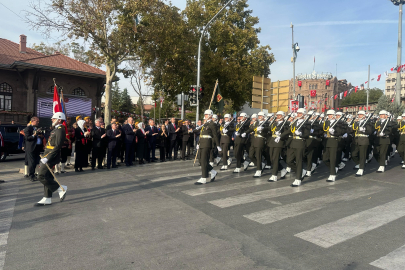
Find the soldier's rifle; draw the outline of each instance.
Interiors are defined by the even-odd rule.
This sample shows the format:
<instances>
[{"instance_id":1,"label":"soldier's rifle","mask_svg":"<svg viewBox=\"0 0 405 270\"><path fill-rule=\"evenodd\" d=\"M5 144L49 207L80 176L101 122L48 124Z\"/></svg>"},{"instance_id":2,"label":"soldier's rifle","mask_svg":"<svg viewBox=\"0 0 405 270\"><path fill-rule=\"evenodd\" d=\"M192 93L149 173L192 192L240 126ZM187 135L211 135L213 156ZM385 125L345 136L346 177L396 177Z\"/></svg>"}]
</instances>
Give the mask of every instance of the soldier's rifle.
<instances>
[{"instance_id":1,"label":"soldier's rifle","mask_svg":"<svg viewBox=\"0 0 405 270\"><path fill-rule=\"evenodd\" d=\"M310 121L309 120L312 116L313 115L308 115L301 124L296 130L296 131L300 131L300 130L306 123L306 122Z\"/></svg>"},{"instance_id":2,"label":"soldier's rifle","mask_svg":"<svg viewBox=\"0 0 405 270\"><path fill-rule=\"evenodd\" d=\"M383 128L380 132L380 133L385 131L386 128L388 124L391 120L392 114L390 117L386 119L386 122Z\"/></svg>"},{"instance_id":3,"label":"soldier's rifle","mask_svg":"<svg viewBox=\"0 0 405 270\"><path fill-rule=\"evenodd\" d=\"M346 114L346 113L343 115L333 123L330 127L330 128L334 128L334 125L335 127L337 123L343 119L344 119L344 118Z\"/></svg>"},{"instance_id":4,"label":"soldier's rifle","mask_svg":"<svg viewBox=\"0 0 405 270\"><path fill-rule=\"evenodd\" d=\"M361 126L362 127L364 127L371 118L373 117L374 113L370 113L367 117L365 121Z\"/></svg>"}]
</instances>

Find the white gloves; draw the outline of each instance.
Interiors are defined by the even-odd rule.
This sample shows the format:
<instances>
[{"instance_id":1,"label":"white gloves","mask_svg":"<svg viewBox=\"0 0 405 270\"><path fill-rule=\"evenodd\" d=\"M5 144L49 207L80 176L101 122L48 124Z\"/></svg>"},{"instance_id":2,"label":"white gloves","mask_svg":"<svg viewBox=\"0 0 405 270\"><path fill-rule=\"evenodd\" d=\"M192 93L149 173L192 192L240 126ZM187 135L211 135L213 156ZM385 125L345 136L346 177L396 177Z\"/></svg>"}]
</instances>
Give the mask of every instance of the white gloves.
<instances>
[{"instance_id":1,"label":"white gloves","mask_svg":"<svg viewBox=\"0 0 405 270\"><path fill-rule=\"evenodd\" d=\"M278 138L275 138L275 142L278 143L279 143L280 139L280 137L276 137Z\"/></svg>"},{"instance_id":2,"label":"white gloves","mask_svg":"<svg viewBox=\"0 0 405 270\"><path fill-rule=\"evenodd\" d=\"M222 148L219 146L217 146L218 151L221 152L222 152Z\"/></svg>"},{"instance_id":3,"label":"white gloves","mask_svg":"<svg viewBox=\"0 0 405 270\"><path fill-rule=\"evenodd\" d=\"M227 129L223 129L223 133L225 134L229 131Z\"/></svg>"},{"instance_id":4,"label":"white gloves","mask_svg":"<svg viewBox=\"0 0 405 270\"><path fill-rule=\"evenodd\" d=\"M246 133L244 133L241 135L244 139L246 137Z\"/></svg>"},{"instance_id":5,"label":"white gloves","mask_svg":"<svg viewBox=\"0 0 405 270\"><path fill-rule=\"evenodd\" d=\"M365 127L361 127L360 126L359 131L363 132L367 129Z\"/></svg>"},{"instance_id":6,"label":"white gloves","mask_svg":"<svg viewBox=\"0 0 405 270\"><path fill-rule=\"evenodd\" d=\"M39 161L41 161L41 163L45 164L49 161L48 160L47 158L43 158Z\"/></svg>"},{"instance_id":7,"label":"white gloves","mask_svg":"<svg viewBox=\"0 0 405 270\"><path fill-rule=\"evenodd\" d=\"M380 136L384 136L385 135L384 132L380 132L379 134Z\"/></svg>"},{"instance_id":8,"label":"white gloves","mask_svg":"<svg viewBox=\"0 0 405 270\"><path fill-rule=\"evenodd\" d=\"M281 135L280 131L279 131L275 132L276 137L277 136L280 136Z\"/></svg>"},{"instance_id":9,"label":"white gloves","mask_svg":"<svg viewBox=\"0 0 405 270\"><path fill-rule=\"evenodd\" d=\"M310 132L312 135L314 131L314 129L311 129Z\"/></svg>"},{"instance_id":10,"label":"white gloves","mask_svg":"<svg viewBox=\"0 0 405 270\"><path fill-rule=\"evenodd\" d=\"M374 135L376 135L377 131L374 131Z\"/></svg>"},{"instance_id":11,"label":"white gloves","mask_svg":"<svg viewBox=\"0 0 405 270\"><path fill-rule=\"evenodd\" d=\"M235 132L235 136L239 136L239 132Z\"/></svg>"},{"instance_id":12,"label":"white gloves","mask_svg":"<svg viewBox=\"0 0 405 270\"><path fill-rule=\"evenodd\" d=\"M330 128L329 131L329 133L333 135L335 130L332 128Z\"/></svg>"},{"instance_id":13,"label":"white gloves","mask_svg":"<svg viewBox=\"0 0 405 270\"><path fill-rule=\"evenodd\" d=\"M259 131L263 130L263 127L257 127L257 131Z\"/></svg>"},{"instance_id":14,"label":"white gloves","mask_svg":"<svg viewBox=\"0 0 405 270\"><path fill-rule=\"evenodd\" d=\"M302 132L297 130L296 132L295 130L295 134L298 136L301 136L302 134Z\"/></svg>"},{"instance_id":15,"label":"white gloves","mask_svg":"<svg viewBox=\"0 0 405 270\"><path fill-rule=\"evenodd\" d=\"M342 137L344 138L348 138L346 137L348 136L346 132Z\"/></svg>"}]
</instances>

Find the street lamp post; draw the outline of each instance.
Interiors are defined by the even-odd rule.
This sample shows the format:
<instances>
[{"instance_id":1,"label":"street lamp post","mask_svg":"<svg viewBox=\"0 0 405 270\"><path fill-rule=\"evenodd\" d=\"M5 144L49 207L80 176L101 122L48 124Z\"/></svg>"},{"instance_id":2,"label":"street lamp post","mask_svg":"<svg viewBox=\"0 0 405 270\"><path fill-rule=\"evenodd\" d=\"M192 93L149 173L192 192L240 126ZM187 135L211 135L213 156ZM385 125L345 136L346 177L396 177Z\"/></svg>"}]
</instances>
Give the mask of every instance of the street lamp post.
<instances>
[{"instance_id":1,"label":"street lamp post","mask_svg":"<svg viewBox=\"0 0 405 270\"><path fill-rule=\"evenodd\" d=\"M394 5L399 6L399 13L398 34L398 39L397 58L397 67L401 67L402 47L402 6L405 2L405 0L390 0ZM396 105L400 105L401 103L401 73L397 71L396 86L396 96L395 101Z\"/></svg>"},{"instance_id":2,"label":"street lamp post","mask_svg":"<svg viewBox=\"0 0 405 270\"><path fill-rule=\"evenodd\" d=\"M291 22L292 35L292 45L293 55L292 59L293 65L293 97L294 101L296 99L295 90L295 64L297 56L297 53L300 49L298 45L298 43L294 43L294 34L293 27L294 27L292 23Z\"/></svg>"},{"instance_id":3,"label":"street lamp post","mask_svg":"<svg viewBox=\"0 0 405 270\"><path fill-rule=\"evenodd\" d=\"M198 90L200 86L200 76L201 56L201 46L203 37L206 33L208 29L211 24L222 11L234 0L229 0L214 16L203 28L203 29L201 32L201 36L199 41L198 52L197 80L197 86ZM199 94L197 90L196 100L197 99L196 118L196 123L198 122L199 118Z\"/></svg>"}]
</instances>

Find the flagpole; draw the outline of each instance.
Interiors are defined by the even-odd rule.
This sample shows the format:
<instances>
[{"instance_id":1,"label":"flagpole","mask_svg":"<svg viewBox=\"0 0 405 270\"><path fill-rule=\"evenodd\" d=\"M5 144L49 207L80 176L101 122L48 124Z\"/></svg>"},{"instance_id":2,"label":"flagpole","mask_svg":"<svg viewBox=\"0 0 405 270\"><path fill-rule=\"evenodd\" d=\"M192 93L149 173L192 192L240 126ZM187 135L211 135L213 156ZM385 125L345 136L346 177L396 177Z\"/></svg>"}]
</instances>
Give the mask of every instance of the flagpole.
<instances>
[{"instance_id":1,"label":"flagpole","mask_svg":"<svg viewBox=\"0 0 405 270\"><path fill-rule=\"evenodd\" d=\"M367 90L367 97L366 108L366 112L368 112L369 96L369 91L370 87L369 89L370 79L370 65L368 65L368 75Z\"/></svg>"}]
</instances>

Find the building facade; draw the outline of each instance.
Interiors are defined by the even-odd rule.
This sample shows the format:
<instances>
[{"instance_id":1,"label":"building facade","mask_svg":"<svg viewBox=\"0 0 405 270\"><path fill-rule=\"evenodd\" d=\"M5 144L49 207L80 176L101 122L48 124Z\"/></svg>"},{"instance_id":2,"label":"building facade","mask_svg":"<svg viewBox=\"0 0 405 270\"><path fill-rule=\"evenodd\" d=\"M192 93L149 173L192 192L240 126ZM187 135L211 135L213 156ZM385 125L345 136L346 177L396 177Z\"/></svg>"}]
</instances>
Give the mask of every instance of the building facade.
<instances>
[{"instance_id":1,"label":"building facade","mask_svg":"<svg viewBox=\"0 0 405 270\"><path fill-rule=\"evenodd\" d=\"M318 73L314 72L310 74L300 74L296 76L295 85L295 96L299 95L304 96L304 103L308 110L313 110L320 112L329 109L341 110L341 104L340 106L341 98L340 93L344 93L345 91L349 91L352 87L351 83L348 83L346 79L339 80L330 73ZM290 99L293 99L294 94L293 83L293 78L290 81L289 93Z\"/></svg>"},{"instance_id":2,"label":"building facade","mask_svg":"<svg viewBox=\"0 0 405 270\"><path fill-rule=\"evenodd\" d=\"M396 92L395 90L397 81L396 82L397 73L389 73L388 76L385 81L385 95L392 99L394 96ZM405 74L403 73L401 73L401 99L405 98Z\"/></svg>"},{"instance_id":3,"label":"building facade","mask_svg":"<svg viewBox=\"0 0 405 270\"><path fill-rule=\"evenodd\" d=\"M57 52L52 55L45 55L26 47L27 37L21 34L19 44L0 38L0 120L4 123L10 123L13 119L16 123L25 124L30 116L42 114L47 116L49 112L50 101L53 96L54 82L54 78L59 88L63 90L66 106L76 104L70 115L67 109L68 116L74 117L82 111L91 114L91 107L101 107L101 96L103 95L105 82L105 72L99 69L80 62Z\"/></svg>"}]
</instances>

